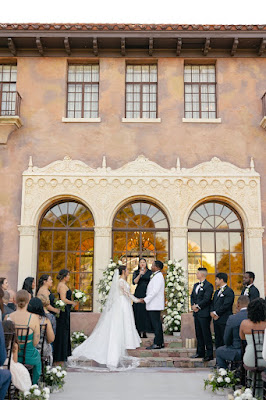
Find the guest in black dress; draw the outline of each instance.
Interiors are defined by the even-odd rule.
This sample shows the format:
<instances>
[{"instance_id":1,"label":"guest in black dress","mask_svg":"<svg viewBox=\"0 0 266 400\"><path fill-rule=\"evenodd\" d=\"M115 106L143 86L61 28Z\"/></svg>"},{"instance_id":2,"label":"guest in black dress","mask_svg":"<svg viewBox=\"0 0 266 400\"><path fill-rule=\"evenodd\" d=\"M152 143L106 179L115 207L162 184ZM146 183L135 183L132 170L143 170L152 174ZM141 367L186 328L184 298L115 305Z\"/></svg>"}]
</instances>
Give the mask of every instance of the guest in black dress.
<instances>
[{"instance_id":1,"label":"guest in black dress","mask_svg":"<svg viewBox=\"0 0 266 400\"><path fill-rule=\"evenodd\" d=\"M133 276L132 283L137 285L134 295L138 298L142 298L146 297L146 292L152 273L147 267L147 261L142 257L139 261L138 271L134 271ZM142 332L142 338L147 338L146 332L152 332L152 328L150 322L149 316L146 310L145 303L133 303L133 308L135 320L136 327L140 336Z\"/></svg>"},{"instance_id":2,"label":"guest in black dress","mask_svg":"<svg viewBox=\"0 0 266 400\"><path fill-rule=\"evenodd\" d=\"M54 294L50 292L51 287L52 289L53 281L51 276L47 274L44 274L39 278L36 294L37 292L37 296L42 295L49 297L50 303L47 307L48 311L52 313L53 314L58 314L61 312L56 308L54 306L55 298Z\"/></svg>"},{"instance_id":3,"label":"guest in black dress","mask_svg":"<svg viewBox=\"0 0 266 400\"><path fill-rule=\"evenodd\" d=\"M33 290L35 289L36 285L35 279L32 277L27 277L24 281L22 288L22 289L27 291L30 295L32 299L33 296Z\"/></svg>"},{"instance_id":4,"label":"guest in black dress","mask_svg":"<svg viewBox=\"0 0 266 400\"><path fill-rule=\"evenodd\" d=\"M57 291L60 299L66 304L65 311L60 311L59 317L57 318L56 335L54 343L54 362L65 362L71 354L70 329L70 312L72 304L75 307L77 303L71 300L72 295L72 291L68 288L67 284L70 278L70 274L68 270L62 268L56 278L60 281L57 287Z\"/></svg>"}]
</instances>

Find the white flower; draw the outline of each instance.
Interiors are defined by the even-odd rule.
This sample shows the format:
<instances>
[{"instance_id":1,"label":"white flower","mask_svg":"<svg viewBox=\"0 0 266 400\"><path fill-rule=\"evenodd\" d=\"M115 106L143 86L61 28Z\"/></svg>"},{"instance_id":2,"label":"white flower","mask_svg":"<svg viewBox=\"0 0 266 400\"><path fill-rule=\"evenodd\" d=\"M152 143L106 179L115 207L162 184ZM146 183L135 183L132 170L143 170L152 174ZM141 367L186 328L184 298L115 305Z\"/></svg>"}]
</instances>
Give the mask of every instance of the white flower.
<instances>
[{"instance_id":1,"label":"white flower","mask_svg":"<svg viewBox=\"0 0 266 400\"><path fill-rule=\"evenodd\" d=\"M67 375L67 372L66 371L62 371L62 375L65 376Z\"/></svg>"},{"instance_id":2,"label":"white flower","mask_svg":"<svg viewBox=\"0 0 266 400\"><path fill-rule=\"evenodd\" d=\"M252 400L253 399L253 395L251 393L247 393L247 395L245 392L245 399L248 400Z\"/></svg>"},{"instance_id":3,"label":"white flower","mask_svg":"<svg viewBox=\"0 0 266 400\"><path fill-rule=\"evenodd\" d=\"M169 297L172 298L174 295L172 292Z\"/></svg>"},{"instance_id":4,"label":"white flower","mask_svg":"<svg viewBox=\"0 0 266 400\"><path fill-rule=\"evenodd\" d=\"M29 391L25 391L24 393L24 397L26 397L30 395L31 393Z\"/></svg>"},{"instance_id":5,"label":"white flower","mask_svg":"<svg viewBox=\"0 0 266 400\"><path fill-rule=\"evenodd\" d=\"M77 297L75 298L81 299L79 298L83 297L83 295L80 291L78 294L77 292L75 296Z\"/></svg>"},{"instance_id":6,"label":"white flower","mask_svg":"<svg viewBox=\"0 0 266 400\"><path fill-rule=\"evenodd\" d=\"M219 375L223 376L227 375L227 371L223 368L220 368L219 371Z\"/></svg>"},{"instance_id":7,"label":"white flower","mask_svg":"<svg viewBox=\"0 0 266 400\"><path fill-rule=\"evenodd\" d=\"M106 289L107 291L110 290L110 286L108 285L106 285Z\"/></svg>"},{"instance_id":8,"label":"white flower","mask_svg":"<svg viewBox=\"0 0 266 400\"><path fill-rule=\"evenodd\" d=\"M41 391L38 389L34 389L34 392L33 392L35 396L40 396L41 395Z\"/></svg>"},{"instance_id":9,"label":"white flower","mask_svg":"<svg viewBox=\"0 0 266 400\"><path fill-rule=\"evenodd\" d=\"M237 396L241 396L242 392L241 389L237 389L239 390L234 391L234 396L236 397Z\"/></svg>"},{"instance_id":10,"label":"white flower","mask_svg":"<svg viewBox=\"0 0 266 400\"><path fill-rule=\"evenodd\" d=\"M52 368L51 371L52 373L56 374L57 373L57 369L56 368Z\"/></svg>"},{"instance_id":11,"label":"white flower","mask_svg":"<svg viewBox=\"0 0 266 400\"><path fill-rule=\"evenodd\" d=\"M38 388L38 386L39 385L35 384L31 386L31 390L32 389Z\"/></svg>"},{"instance_id":12,"label":"white flower","mask_svg":"<svg viewBox=\"0 0 266 400\"><path fill-rule=\"evenodd\" d=\"M123 265L122 261L120 259L118 262L118 265Z\"/></svg>"},{"instance_id":13,"label":"white flower","mask_svg":"<svg viewBox=\"0 0 266 400\"><path fill-rule=\"evenodd\" d=\"M231 381L232 380L228 377L225 377L225 381L226 383L230 383Z\"/></svg>"},{"instance_id":14,"label":"white flower","mask_svg":"<svg viewBox=\"0 0 266 400\"><path fill-rule=\"evenodd\" d=\"M239 396L238 396L234 398L236 399L234 400L242 400L242 395L241 397Z\"/></svg>"},{"instance_id":15,"label":"white flower","mask_svg":"<svg viewBox=\"0 0 266 400\"><path fill-rule=\"evenodd\" d=\"M48 394L50 393L50 389L48 387L44 387L46 388L43 388L44 392Z\"/></svg>"},{"instance_id":16,"label":"white flower","mask_svg":"<svg viewBox=\"0 0 266 400\"><path fill-rule=\"evenodd\" d=\"M114 271L110 271L110 275L113 276L114 275Z\"/></svg>"},{"instance_id":17,"label":"white flower","mask_svg":"<svg viewBox=\"0 0 266 400\"><path fill-rule=\"evenodd\" d=\"M112 262L111 266L112 264L112 267L116 267L116 263Z\"/></svg>"},{"instance_id":18,"label":"white flower","mask_svg":"<svg viewBox=\"0 0 266 400\"><path fill-rule=\"evenodd\" d=\"M61 378L62 377L62 373L61 372L57 372L57 374L56 374L58 378Z\"/></svg>"},{"instance_id":19,"label":"white flower","mask_svg":"<svg viewBox=\"0 0 266 400\"><path fill-rule=\"evenodd\" d=\"M49 397L50 397L48 393L45 393L44 396L45 399L49 399Z\"/></svg>"},{"instance_id":20,"label":"white flower","mask_svg":"<svg viewBox=\"0 0 266 400\"><path fill-rule=\"evenodd\" d=\"M167 305L169 306L167 307L169 307L173 306L172 305L171 301L170 303L169 301Z\"/></svg>"},{"instance_id":21,"label":"white flower","mask_svg":"<svg viewBox=\"0 0 266 400\"><path fill-rule=\"evenodd\" d=\"M168 265L170 265L174 263L172 262L174 261L170 260L168 261Z\"/></svg>"},{"instance_id":22,"label":"white flower","mask_svg":"<svg viewBox=\"0 0 266 400\"><path fill-rule=\"evenodd\" d=\"M250 388L246 388L244 393L247 394L252 394L252 390Z\"/></svg>"},{"instance_id":23,"label":"white flower","mask_svg":"<svg viewBox=\"0 0 266 400\"><path fill-rule=\"evenodd\" d=\"M55 367L57 368L57 370L61 371L62 369L62 367L60 366Z\"/></svg>"},{"instance_id":24,"label":"white flower","mask_svg":"<svg viewBox=\"0 0 266 400\"><path fill-rule=\"evenodd\" d=\"M218 377L217 380L218 384L219 383L223 382L223 378L222 377Z\"/></svg>"}]
</instances>

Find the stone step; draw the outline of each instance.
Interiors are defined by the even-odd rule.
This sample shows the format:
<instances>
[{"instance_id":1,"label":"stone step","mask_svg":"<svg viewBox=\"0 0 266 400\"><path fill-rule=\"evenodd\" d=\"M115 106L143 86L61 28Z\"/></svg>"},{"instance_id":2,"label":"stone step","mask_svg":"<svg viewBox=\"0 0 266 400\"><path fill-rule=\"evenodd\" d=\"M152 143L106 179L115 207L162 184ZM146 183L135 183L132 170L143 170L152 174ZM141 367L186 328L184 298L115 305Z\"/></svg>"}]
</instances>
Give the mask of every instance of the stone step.
<instances>
[{"instance_id":1,"label":"stone step","mask_svg":"<svg viewBox=\"0 0 266 400\"><path fill-rule=\"evenodd\" d=\"M182 339L178 338L173 339L169 339L169 337L165 337L164 340L165 347L176 348L180 348L183 346ZM140 339L142 340L141 347L147 347L153 344L153 337L145 339ZM171 336L170 338L172 338Z\"/></svg>"},{"instance_id":2,"label":"stone step","mask_svg":"<svg viewBox=\"0 0 266 400\"><path fill-rule=\"evenodd\" d=\"M139 348L134 350L128 350L128 355L136 357L140 358L147 357L153 358L151 357L168 357L172 358L181 357L190 357L196 353L196 349L192 349L180 348L176 347L172 348L168 346L162 349L147 350L143 348Z\"/></svg>"},{"instance_id":3,"label":"stone step","mask_svg":"<svg viewBox=\"0 0 266 400\"><path fill-rule=\"evenodd\" d=\"M178 368L209 368L214 367L215 363L215 361L214 360L207 362L203 362L203 360L201 359L193 359L186 357L143 357L145 358L140 358L140 367L151 368L157 367Z\"/></svg>"}]
</instances>

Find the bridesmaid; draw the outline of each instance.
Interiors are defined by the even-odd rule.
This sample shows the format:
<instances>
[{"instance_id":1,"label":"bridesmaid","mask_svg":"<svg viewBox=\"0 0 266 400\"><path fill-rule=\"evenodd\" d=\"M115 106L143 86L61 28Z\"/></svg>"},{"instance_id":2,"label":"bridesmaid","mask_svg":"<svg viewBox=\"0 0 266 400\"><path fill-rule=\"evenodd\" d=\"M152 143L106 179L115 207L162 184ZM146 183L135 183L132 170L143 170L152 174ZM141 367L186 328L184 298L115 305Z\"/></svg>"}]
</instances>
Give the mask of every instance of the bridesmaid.
<instances>
[{"instance_id":1,"label":"bridesmaid","mask_svg":"<svg viewBox=\"0 0 266 400\"><path fill-rule=\"evenodd\" d=\"M132 282L133 284L137 285L134 295L138 298L143 298L146 296L146 292L149 281L152 274L151 270L148 269L146 260L144 258L140 258L138 268L138 270L133 273L133 277ZM144 303L133 303L133 308L136 326L138 332L140 337L142 332L142 338L147 338L146 332L152 332L152 326L151 328L149 317Z\"/></svg>"},{"instance_id":2,"label":"bridesmaid","mask_svg":"<svg viewBox=\"0 0 266 400\"><path fill-rule=\"evenodd\" d=\"M67 269L63 269L58 272L57 278L59 282L57 287L57 291L60 299L66 304L64 312L60 310L60 314L57 320L56 335L54 343L54 362L58 363L67 361L67 357L71 355L70 329L70 312L72 304L75 307L77 303L71 300L72 292L67 285L70 279L70 274Z\"/></svg>"},{"instance_id":3,"label":"bridesmaid","mask_svg":"<svg viewBox=\"0 0 266 400\"><path fill-rule=\"evenodd\" d=\"M32 277L27 277L24 281L23 285L22 290L26 290L30 295L32 299L33 296L33 292L36 286L36 283L34 278Z\"/></svg>"},{"instance_id":4,"label":"bridesmaid","mask_svg":"<svg viewBox=\"0 0 266 400\"><path fill-rule=\"evenodd\" d=\"M50 303L47 307L47 310L53 313L54 314L59 314L60 312L61 311L54 307L55 296L50 292L50 288L52 287L53 283L52 277L51 276L47 274L42 274L38 282L38 288L37 286L36 296L43 295L47 297L49 297Z\"/></svg>"}]
</instances>

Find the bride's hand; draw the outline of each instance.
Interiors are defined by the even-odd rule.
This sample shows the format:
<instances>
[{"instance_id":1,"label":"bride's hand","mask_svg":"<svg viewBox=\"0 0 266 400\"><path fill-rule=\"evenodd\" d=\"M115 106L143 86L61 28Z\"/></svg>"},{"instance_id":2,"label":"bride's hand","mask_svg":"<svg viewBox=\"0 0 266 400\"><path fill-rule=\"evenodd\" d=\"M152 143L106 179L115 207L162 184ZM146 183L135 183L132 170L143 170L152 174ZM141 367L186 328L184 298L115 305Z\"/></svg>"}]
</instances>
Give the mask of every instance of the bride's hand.
<instances>
[{"instance_id":1,"label":"bride's hand","mask_svg":"<svg viewBox=\"0 0 266 400\"><path fill-rule=\"evenodd\" d=\"M73 301L72 303L73 307L73 308L77 306L78 303Z\"/></svg>"}]
</instances>

